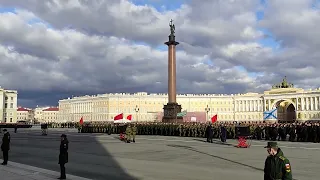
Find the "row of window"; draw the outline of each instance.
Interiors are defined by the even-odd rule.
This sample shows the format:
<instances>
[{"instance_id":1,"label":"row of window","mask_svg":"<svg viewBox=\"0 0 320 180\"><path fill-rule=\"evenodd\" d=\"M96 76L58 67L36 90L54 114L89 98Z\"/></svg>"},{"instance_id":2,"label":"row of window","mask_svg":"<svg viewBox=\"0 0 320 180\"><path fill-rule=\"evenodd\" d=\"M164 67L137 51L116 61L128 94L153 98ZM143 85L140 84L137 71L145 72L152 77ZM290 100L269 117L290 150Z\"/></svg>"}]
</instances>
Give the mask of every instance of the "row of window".
<instances>
[{"instance_id":1,"label":"row of window","mask_svg":"<svg viewBox=\"0 0 320 180\"><path fill-rule=\"evenodd\" d=\"M9 122L13 122L13 118L9 118ZM4 122L6 123L7 122L7 118L4 118Z\"/></svg>"},{"instance_id":2,"label":"row of window","mask_svg":"<svg viewBox=\"0 0 320 180\"><path fill-rule=\"evenodd\" d=\"M11 101L13 101L15 99L12 97L10 97ZM6 101L9 99L6 95L5 98Z\"/></svg>"},{"instance_id":3,"label":"row of window","mask_svg":"<svg viewBox=\"0 0 320 180\"><path fill-rule=\"evenodd\" d=\"M14 103L10 103L10 108L14 108ZM4 106L5 109L8 108L8 103L5 103L5 108Z\"/></svg>"}]
</instances>

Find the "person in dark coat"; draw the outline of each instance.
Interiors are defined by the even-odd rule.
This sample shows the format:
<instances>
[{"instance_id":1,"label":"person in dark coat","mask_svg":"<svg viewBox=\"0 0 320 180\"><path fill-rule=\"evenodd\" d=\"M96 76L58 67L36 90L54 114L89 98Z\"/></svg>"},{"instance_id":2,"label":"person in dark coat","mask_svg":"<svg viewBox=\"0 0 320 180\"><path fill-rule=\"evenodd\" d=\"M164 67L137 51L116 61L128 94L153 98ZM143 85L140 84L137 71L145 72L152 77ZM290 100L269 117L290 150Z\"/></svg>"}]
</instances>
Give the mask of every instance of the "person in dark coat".
<instances>
[{"instance_id":1,"label":"person in dark coat","mask_svg":"<svg viewBox=\"0 0 320 180\"><path fill-rule=\"evenodd\" d=\"M6 129L3 130L4 134L4 135L2 139L1 149L3 152L3 161L2 165L7 165L8 159L8 153L10 149L10 136L9 131L8 133Z\"/></svg>"},{"instance_id":2,"label":"person in dark coat","mask_svg":"<svg viewBox=\"0 0 320 180\"><path fill-rule=\"evenodd\" d=\"M221 142L226 142L227 136L227 131L225 126L223 125L222 125L220 130L221 132Z\"/></svg>"},{"instance_id":3,"label":"person in dark coat","mask_svg":"<svg viewBox=\"0 0 320 180\"><path fill-rule=\"evenodd\" d=\"M290 161L285 157L281 149L278 147L277 142L268 142L267 146L264 148L267 148L267 151L269 155L266 160L265 162L264 171L264 180L292 180L292 173Z\"/></svg>"},{"instance_id":4,"label":"person in dark coat","mask_svg":"<svg viewBox=\"0 0 320 180\"><path fill-rule=\"evenodd\" d=\"M206 131L207 142L212 143L213 143L213 128L211 123L207 126Z\"/></svg>"},{"instance_id":5,"label":"person in dark coat","mask_svg":"<svg viewBox=\"0 0 320 180\"><path fill-rule=\"evenodd\" d=\"M57 179L66 179L66 175L65 164L68 163L68 143L69 143L66 135L64 134L62 134L61 137L60 150L59 159L60 169L61 174L59 178Z\"/></svg>"},{"instance_id":6,"label":"person in dark coat","mask_svg":"<svg viewBox=\"0 0 320 180\"><path fill-rule=\"evenodd\" d=\"M17 127L18 129L17 123L14 128L14 132L17 133Z\"/></svg>"}]
</instances>

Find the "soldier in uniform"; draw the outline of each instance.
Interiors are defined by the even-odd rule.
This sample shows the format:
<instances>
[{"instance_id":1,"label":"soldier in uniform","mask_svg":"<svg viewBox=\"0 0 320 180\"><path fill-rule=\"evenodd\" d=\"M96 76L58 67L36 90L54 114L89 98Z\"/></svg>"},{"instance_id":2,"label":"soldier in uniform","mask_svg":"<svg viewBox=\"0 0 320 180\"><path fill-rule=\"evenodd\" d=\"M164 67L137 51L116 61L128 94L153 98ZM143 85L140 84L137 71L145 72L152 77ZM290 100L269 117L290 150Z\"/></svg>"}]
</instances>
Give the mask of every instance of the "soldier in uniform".
<instances>
[{"instance_id":1,"label":"soldier in uniform","mask_svg":"<svg viewBox=\"0 0 320 180\"><path fill-rule=\"evenodd\" d=\"M268 142L266 148L269 155L266 160L265 162L264 173L264 180L292 180L292 175L291 166L289 161L284 155L281 149L277 146L277 142Z\"/></svg>"},{"instance_id":2,"label":"soldier in uniform","mask_svg":"<svg viewBox=\"0 0 320 180\"><path fill-rule=\"evenodd\" d=\"M64 134L61 135L60 151L59 158L59 163L57 164L60 164L60 171L61 173L59 178L57 179L66 179L66 177L65 164L68 163L68 143L69 143L66 135Z\"/></svg>"},{"instance_id":3,"label":"soldier in uniform","mask_svg":"<svg viewBox=\"0 0 320 180\"><path fill-rule=\"evenodd\" d=\"M137 129L136 124L133 124L132 129L131 127L132 135L132 140L135 144L135 137L137 133Z\"/></svg>"},{"instance_id":4,"label":"soldier in uniform","mask_svg":"<svg viewBox=\"0 0 320 180\"><path fill-rule=\"evenodd\" d=\"M220 130L220 134L221 142L224 142L225 144L227 137L227 131L225 125L221 125Z\"/></svg>"},{"instance_id":5,"label":"soldier in uniform","mask_svg":"<svg viewBox=\"0 0 320 180\"><path fill-rule=\"evenodd\" d=\"M129 123L127 127L126 128L126 132L125 130L126 135L127 143L130 143L131 142L131 138L132 132L131 126Z\"/></svg>"},{"instance_id":6,"label":"soldier in uniform","mask_svg":"<svg viewBox=\"0 0 320 180\"><path fill-rule=\"evenodd\" d=\"M2 165L7 165L8 159L8 153L10 149L10 136L9 131L8 133L6 129L3 130L4 134L4 135L2 139L1 149L3 152L3 161Z\"/></svg>"},{"instance_id":7,"label":"soldier in uniform","mask_svg":"<svg viewBox=\"0 0 320 180\"><path fill-rule=\"evenodd\" d=\"M207 127L206 132L207 142L212 143L213 143L213 139L212 141L213 137L213 132L214 134L213 129L211 122Z\"/></svg>"}]
</instances>

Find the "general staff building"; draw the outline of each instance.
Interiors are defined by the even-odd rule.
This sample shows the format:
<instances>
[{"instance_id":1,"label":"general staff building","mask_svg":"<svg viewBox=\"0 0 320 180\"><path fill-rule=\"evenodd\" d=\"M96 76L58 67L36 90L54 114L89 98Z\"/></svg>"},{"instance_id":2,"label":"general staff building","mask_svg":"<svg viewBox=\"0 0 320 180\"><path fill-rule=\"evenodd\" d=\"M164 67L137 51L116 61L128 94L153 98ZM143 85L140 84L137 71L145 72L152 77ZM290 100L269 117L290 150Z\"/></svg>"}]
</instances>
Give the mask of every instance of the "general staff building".
<instances>
[{"instance_id":1,"label":"general staff building","mask_svg":"<svg viewBox=\"0 0 320 180\"><path fill-rule=\"evenodd\" d=\"M219 94L181 94L177 95L177 102L182 105L183 111L192 112L201 112L206 113L206 121L218 113L218 121L261 121L265 120L292 121L320 120L320 90L304 90L300 88L295 88L284 79L282 83L275 85L269 90L262 93L230 94L231 95ZM78 121L82 116L85 121L112 121L115 115L123 113L125 118L128 115L132 115L134 121L157 121L161 120L160 114L163 112L163 107L168 101L168 94L149 94L145 92L139 92L134 94L126 93L101 94L92 96L87 95L85 96L68 98L59 101L59 108L58 121L63 122ZM276 113L272 114L273 109L276 109Z\"/></svg>"}]
</instances>

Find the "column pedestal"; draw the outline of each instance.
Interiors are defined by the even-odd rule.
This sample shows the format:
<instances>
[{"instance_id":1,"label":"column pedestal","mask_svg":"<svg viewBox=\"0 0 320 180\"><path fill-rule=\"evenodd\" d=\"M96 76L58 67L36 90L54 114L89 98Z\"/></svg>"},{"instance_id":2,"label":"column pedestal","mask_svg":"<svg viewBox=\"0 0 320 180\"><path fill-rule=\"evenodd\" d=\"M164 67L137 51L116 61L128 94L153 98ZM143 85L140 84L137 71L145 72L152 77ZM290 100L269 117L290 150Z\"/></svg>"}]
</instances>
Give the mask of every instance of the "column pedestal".
<instances>
[{"instance_id":1,"label":"column pedestal","mask_svg":"<svg viewBox=\"0 0 320 180\"><path fill-rule=\"evenodd\" d=\"M177 117L177 113L180 113L182 108L180 107L182 106L177 103L167 103L167 105L164 105L163 111L164 109L164 115L162 119L162 122L168 123L179 122L183 122L183 117Z\"/></svg>"}]
</instances>

